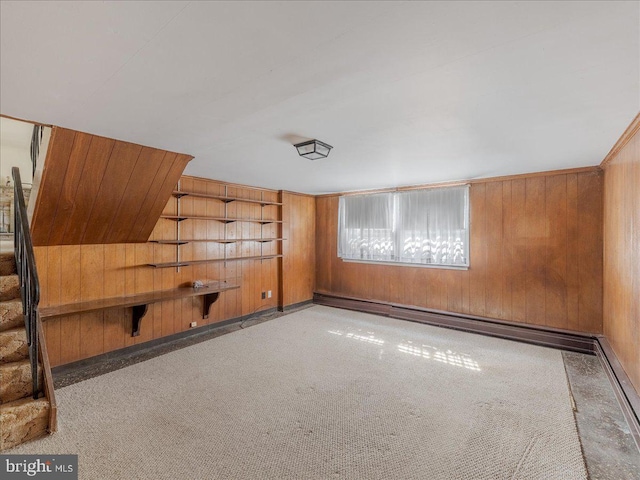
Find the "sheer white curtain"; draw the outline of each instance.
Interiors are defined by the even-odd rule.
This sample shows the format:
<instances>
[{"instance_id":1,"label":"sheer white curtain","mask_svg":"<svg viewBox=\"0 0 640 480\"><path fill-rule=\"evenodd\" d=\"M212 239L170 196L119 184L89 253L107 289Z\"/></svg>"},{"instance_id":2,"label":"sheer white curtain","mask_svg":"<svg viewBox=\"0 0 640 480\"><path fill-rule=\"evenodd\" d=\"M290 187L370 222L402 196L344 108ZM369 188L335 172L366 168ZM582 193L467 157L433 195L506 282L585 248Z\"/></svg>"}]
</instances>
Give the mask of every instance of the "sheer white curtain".
<instances>
[{"instance_id":1,"label":"sheer white curtain","mask_svg":"<svg viewBox=\"0 0 640 480\"><path fill-rule=\"evenodd\" d=\"M450 266L469 266L469 227L469 186L434 188L393 193L345 196L339 200L338 256L345 259L424 264Z\"/></svg>"},{"instance_id":2,"label":"sheer white curtain","mask_svg":"<svg viewBox=\"0 0 640 480\"><path fill-rule=\"evenodd\" d=\"M388 261L394 260L393 198L390 194L379 194L344 196L339 198L339 237L338 241L339 257L350 259Z\"/></svg>"},{"instance_id":3,"label":"sheer white curtain","mask_svg":"<svg viewBox=\"0 0 640 480\"><path fill-rule=\"evenodd\" d=\"M400 214L397 226L397 234L399 262L468 266L468 186L459 187L435 188L397 193L398 210Z\"/></svg>"}]
</instances>

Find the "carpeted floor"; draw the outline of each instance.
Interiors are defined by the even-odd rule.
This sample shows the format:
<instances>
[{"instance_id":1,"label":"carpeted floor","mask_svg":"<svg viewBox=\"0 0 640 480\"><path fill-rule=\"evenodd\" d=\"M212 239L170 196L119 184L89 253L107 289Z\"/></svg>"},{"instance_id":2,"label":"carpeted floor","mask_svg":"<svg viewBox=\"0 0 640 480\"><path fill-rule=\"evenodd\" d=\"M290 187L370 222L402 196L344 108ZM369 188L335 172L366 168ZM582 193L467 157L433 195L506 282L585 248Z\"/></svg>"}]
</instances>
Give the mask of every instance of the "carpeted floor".
<instances>
[{"instance_id":1,"label":"carpeted floor","mask_svg":"<svg viewBox=\"0 0 640 480\"><path fill-rule=\"evenodd\" d=\"M338 309L316 306L58 390L59 432L54 436L15 448L7 453L78 453L81 479L426 479L587 479L560 351Z\"/></svg>"}]
</instances>

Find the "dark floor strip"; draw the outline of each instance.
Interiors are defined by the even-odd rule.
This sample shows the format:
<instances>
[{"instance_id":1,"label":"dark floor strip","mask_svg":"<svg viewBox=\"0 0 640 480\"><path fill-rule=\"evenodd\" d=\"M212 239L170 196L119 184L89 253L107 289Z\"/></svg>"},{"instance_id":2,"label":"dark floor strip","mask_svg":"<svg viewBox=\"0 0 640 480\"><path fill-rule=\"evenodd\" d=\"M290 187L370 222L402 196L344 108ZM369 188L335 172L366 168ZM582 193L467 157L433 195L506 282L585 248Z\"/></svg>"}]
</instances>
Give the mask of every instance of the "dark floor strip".
<instances>
[{"instance_id":1,"label":"dark floor strip","mask_svg":"<svg viewBox=\"0 0 640 480\"><path fill-rule=\"evenodd\" d=\"M640 455L602 364L599 357L571 352L563 352L565 366L576 406L575 417L590 479L633 480L640 479Z\"/></svg>"}]
</instances>

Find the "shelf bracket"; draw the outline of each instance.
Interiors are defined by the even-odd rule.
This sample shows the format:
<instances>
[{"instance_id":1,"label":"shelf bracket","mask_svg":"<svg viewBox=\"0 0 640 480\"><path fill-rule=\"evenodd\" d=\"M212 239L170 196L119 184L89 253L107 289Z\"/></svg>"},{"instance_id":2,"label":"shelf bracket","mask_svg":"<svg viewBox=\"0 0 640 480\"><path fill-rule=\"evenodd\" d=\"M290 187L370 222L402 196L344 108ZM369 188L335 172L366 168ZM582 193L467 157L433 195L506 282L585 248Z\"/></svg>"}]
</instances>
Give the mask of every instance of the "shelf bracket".
<instances>
[{"instance_id":1,"label":"shelf bracket","mask_svg":"<svg viewBox=\"0 0 640 480\"><path fill-rule=\"evenodd\" d=\"M148 304L139 305L133 306L132 319L132 337L140 336L140 324L141 320L146 314L148 310Z\"/></svg>"},{"instance_id":2,"label":"shelf bracket","mask_svg":"<svg viewBox=\"0 0 640 480\"><path fill-rule=\"evenodd\" d=\"M209 317L210 309L211 305L216 302L219 296L219 292L213 292L211 293L205 294L203 297L203 319L207 319Z\"/></svg>"}]
</instances>

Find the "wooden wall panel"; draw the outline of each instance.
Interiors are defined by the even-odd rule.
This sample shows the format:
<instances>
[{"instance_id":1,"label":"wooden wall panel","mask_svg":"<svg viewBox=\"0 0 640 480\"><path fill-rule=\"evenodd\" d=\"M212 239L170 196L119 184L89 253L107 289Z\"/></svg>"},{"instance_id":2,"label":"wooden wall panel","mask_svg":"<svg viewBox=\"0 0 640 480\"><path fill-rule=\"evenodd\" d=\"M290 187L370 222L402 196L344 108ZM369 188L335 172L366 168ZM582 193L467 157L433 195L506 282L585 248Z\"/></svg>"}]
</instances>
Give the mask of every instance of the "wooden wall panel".
<instances>
[{"instance_id":1,"label":"wooden wall panel","mask_svg":"<svg viewBox=\"0 0 640 480\"><path fill-rule=\"evenodd\" d=\"M64 159L54 168L47 168L43 170L38 196L38 202L35 208L32 223L32 240L35 245L46 245L56 218L56 212L63 190L63 184L68 167L67 160L71 157L75 136L75 132L69 130L53 128L47 154L47 158ZM48 185L46 192L46 201L39 202L40 195L45 196L43 184ZM33 228L36 221L39 228Z\"/></svg>"},{"instance_id":2,"label":"wooden wall panel","mask_svg":"<svg viewBox=\"0 0 640 480\"><path fill-rule=\"evenodd\" d=\"M62 192L69 192L61 199L63 210L59 210L60 218L56 217L56 221L65 224L64 228L57 228L50 236L48 240L41 242L35 242L36 246L63 242L65 238L82 238L88 221L95 202L95 190L102 180L113 148L115 144L115 140L99 137L92 137L90 146L83 164L79 161L76 165L82 170L75 191L72 186L75 175L70 176L69 180L65 180L65 188ZM38 200L38 206L43 205L47 202L43 196L43 201ZM46 231L43 225L38 224L38 230ZM75 198L83 198L84 202L75 202ZM37 230L33 228L35 222L32 222L32 230ZM58 158L52 155L51 158ZM75 137L79 137L78 132Z\"/></svg>"},{"instance_id":3,"label":"wooden wall panel","mask_svg":"<svg viewBox=\"0 0 640 480\"><path fill-rule=\"evenodd\" d=\"M552 173L472 182L470 191L471 265L468 270L454 270L401 266L390 266L344 262L337 258L337 228L338 196L318 196L316 204L316 289L320 292L475 315L544 326L597 333L602 333L602 237L602 172L598 169L588 169L575 173Z\"/></svg>"},{"instance_id":4,"label":"wooden wall panel","mask_svg":"<svg viewBox=\"0 0 640 480\"><path fill-rule=\"evenodd\" d=\"M182 172L192 157L187 155L172 153L53 126L31 225L34 246L57 245L105 244L147 241L156 222Z\"/></svg>"},{"instance_id":5,"label":"wooden wall panel","mask_svg":"<svg viewBox=\"0 0 640 480\"><path fill-rule=\"evenodd\" d=\"M281 306L288 306L307 301L312 300L315 286L315 255L316 225L315 198L312 196L283 192L282 196L283 208L283 216L282 235L285 239L282 243L282 249L284 256L282 262L282 284L281 289L282 295Z\"/></svg>"},{"instance_id":6,"label":"wooden wall panel","mask_svg":"<svg viewBox=\"0 0 640 480\"><path fill-rule=\"evenodd\" d=\"M640 115L638 115L627 131L613 149L604 165L604 332L636 390L640 394Z\"/></svg>"},{"instance_id":7,"label":"wooden wall panel","mask_svg":"<svg viewBox=\"0 0 640 480\"><path fill-rule=\"evenodd\" d=\"M208 319L202 319L202 298L193 298L152 304L142 322L140 337L131 337L131 309L119 309L68 316L46 321L43 325L52 366L68 363L188 330L193 320L200 326L248 315L278 306L280 277L277 259L223 262L175 268L153 269L147 263L176 261L178 255L184 260L278 253L278 242L255 242L224 243L194 242L178 247L169 244L145 243L90 244L34 247L41 286L41 306L166 289L193 283L195 279L208 280L225 279L240 283L240 289L221 293L218 301L213 305ZM257 224L244 222L224 223L191 219L179 223L166 219L158 219L150 236L150 240L173 239L179 234L181 239L242 238L274 238L278 236L278 224ZM226 204L214 199L183 197L179 202L173 196L162 206L164 214L181 214L220 216L239 217L280 219L280 207L234 202ZM180 181L181 189L202 193L235 195L239 197L278 202L279 192L226 184L221 182L184 176ZM297 202L288 212L297 237L302 241L314 238L315 208L314 197L290 195ZM312 298L313 267L314 248L311 242L292 249L292 271L302 284L306 281L307 300ZM288 294L295 300L301 286L292 278L293 290ZM171 166L158 171L164 182L175 162ZM156 187L151 201L144 197L143 202L156 203L159 192ZM260 293L270 291L273 297L262 299ZM312 270L303 276L301 264ZM175 154L161 154L175 158ZM92 154L89 146L87 156ZM137 175L134 167L132 177Z\"/></svg>"}]
</instances>

